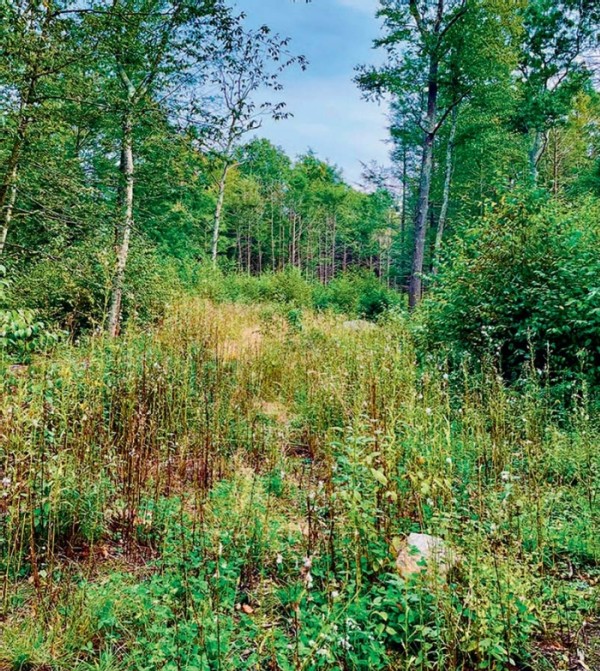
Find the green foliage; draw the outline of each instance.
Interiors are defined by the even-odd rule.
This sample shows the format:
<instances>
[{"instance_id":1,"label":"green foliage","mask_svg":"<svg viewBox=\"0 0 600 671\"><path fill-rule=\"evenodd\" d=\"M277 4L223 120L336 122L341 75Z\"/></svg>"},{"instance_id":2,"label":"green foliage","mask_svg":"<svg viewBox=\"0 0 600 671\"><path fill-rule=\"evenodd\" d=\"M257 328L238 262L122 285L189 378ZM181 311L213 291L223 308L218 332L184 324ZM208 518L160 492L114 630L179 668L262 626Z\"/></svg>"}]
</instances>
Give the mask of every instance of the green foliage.
<instances>
[{"instance_id":1,"label":"green foliage","mask_svg":"<svg viewBox=\"0 0 600 671\"><path fill-rule=\"evenodd\" d=\"M374 275L367 273L349 273L336 278L326 285L317 288L315 292L314 304L317 309L329 309L339 312L362 317L373 320L391 308L400 304L400 298L397 293L385 287Z\"/></svg>"},{"instance_id":2,"label":"green foliage","mask_svg":"<svg viewBox=\"0 0 600 671\"><path fill-rule=\"evenodd\" d=\"M600 549L596 527L598 479L597 426L585 399L577 399L558 417L535 376L517 391L503 385L493 369L445 374L430 360L416 367L414 342L405 320L388 318L362 332L345 329L343 317L286 304L213 304L199 300L174 305L161 328L136 334L133 329L117 341L94 339L78 348L66 345L28 369L27 375L3 377L5 430L0 447L0 566L5 584L0 662L12 668L99 669L237 671L263 668L382 671L537 668L538 638L579 624L594 613ZM438 535L455 548L461 560L447 578L425 574L403 579L394 567L399 541L412 530Z\"/></svg>"},{"instance_id":3,"label":"green foliage","mask_svg":"<svg viewBox=\"0 0 600 671\"><path fill-rule=\"evenodd\" d=\"M503 371L512 378L517 377L525 364L541 371L547 369L551 377L576 377L580 371L591 380L598 381L600 373L600 292L598 286L600 249L599 208L597 201L587 201L579 206L566 206L533 198L526 200L517 195L503 199L455 243L449 260L424 309L425 337L432 343L449 347L453 351L481 356L486 353L496 356Z\"/></svg>"},{"instance_id":4,"label":"green foliage","mask_svg":"<svg viewBox=\"0 0 600 671\"><path fill-rule=\"evenodd\" d=\"M110 288L111 257L99 250L96 241L91 240L68 249L62 256L40 261L18 274L9 296L11 304L18 303L40 315L46 322L58 324L76 336L103 325ZM132 252L125 280L123 307L125 318L133 324L148 324L163 316L173 298L192 288L197 280L190 261L162 254L150 244L138 244Z\"/></svg>"},{"instance_id":5,"label":"green foliage","mask_svg":"<svg viewBox=\"0 0 600 671\"><path fill-rule=\"evenodd\" d=\"M57 341L57 334L48 331L43 322L38 319L35 311L22 307L11 307L7 300L7 294L10 289L10 283L6 278L6 270L4 266L0 266L0 355L5 354L19 361L27 361L31 354L46 348Z\"/></svg>"},{"instance_id":6,"label":"green foliage","mask_svg":"<svg viewBox=\"0 0 600 671\"><path fill-rule=\"evenodd\" d=\"M398 293L386 287L384 283L373 274L368 272L351 272L341 273L326 284L306 279L298 268L292 267L280 272L266 272L257 277L234 272L223 274L209 270L200 271L195 280L197 290L201 295L216 301L263 302L272 302L282 304L294 309L312 308L322 311L331 311L342 314L374 320L402 303Z\"/></svg>"}]
</instances>

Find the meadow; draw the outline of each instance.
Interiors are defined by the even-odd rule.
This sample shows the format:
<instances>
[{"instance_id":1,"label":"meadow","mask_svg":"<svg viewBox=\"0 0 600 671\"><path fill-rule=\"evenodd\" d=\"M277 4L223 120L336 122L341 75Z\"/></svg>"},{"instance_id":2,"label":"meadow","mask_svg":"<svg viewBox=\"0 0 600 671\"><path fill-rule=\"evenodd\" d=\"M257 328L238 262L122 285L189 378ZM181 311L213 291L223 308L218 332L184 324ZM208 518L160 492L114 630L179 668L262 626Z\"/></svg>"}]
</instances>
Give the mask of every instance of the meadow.
<instances>
[{"instance_id":1,"label":"meadow","mask_svg":"<svg viewBox=\"0 0 600 671\"><path fill-rule=\"evenodd\" d=\"M172 304L161 324L145 329L130 327L119 340L96 334L76 345L64 343L24 364L2 363L0 408L0 668L25 671L365 670L417 670L600 669L600 625L598 621L600 430L584 385L566 403L556 403L541 371L531 370L518 384L508 385L489 362L450 368L442 356L421 351L405 313L390 309L375 324L272 302L220 303L189 297ZM441 536L459 559L447 577L423 572L405 580L396 570L397 547L410 531Z\"/></svg>"}]
</instances>

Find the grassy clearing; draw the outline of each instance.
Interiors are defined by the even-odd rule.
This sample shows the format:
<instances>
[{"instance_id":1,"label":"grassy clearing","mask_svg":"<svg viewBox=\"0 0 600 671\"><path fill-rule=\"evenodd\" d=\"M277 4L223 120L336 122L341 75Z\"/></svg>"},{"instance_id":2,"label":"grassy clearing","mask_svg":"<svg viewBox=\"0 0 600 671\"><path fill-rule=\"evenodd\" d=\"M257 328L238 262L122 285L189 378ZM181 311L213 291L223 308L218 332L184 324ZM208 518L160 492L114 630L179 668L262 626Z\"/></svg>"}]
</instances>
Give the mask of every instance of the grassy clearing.
<instances>
[{"instance_id":1,"label":"grassy clearing","mask_svg":"<svg viewBox=\"0 0 600 671\"><path fill-rule=\"evenodd\" d=\"M600 479L599 430L582 394L559 416L534 378L513 392L493 372L447 371L439 361L419 362L410 332L399 316L372 328L348 329L341 318L270 305L222 305L186 300L155 332L131 332L115 343L97 339L77 349L66 347L28 367L5 367L2 379L0 451L0 531L1 607L0 666L15 669L179 671L253 669L573 669L578 647L594 660L600 550L598 514ZM447 581L422 576L405 582L394 570L394 545L411 530L442 535L463 558Z\"/></svg>"}]
</instances>

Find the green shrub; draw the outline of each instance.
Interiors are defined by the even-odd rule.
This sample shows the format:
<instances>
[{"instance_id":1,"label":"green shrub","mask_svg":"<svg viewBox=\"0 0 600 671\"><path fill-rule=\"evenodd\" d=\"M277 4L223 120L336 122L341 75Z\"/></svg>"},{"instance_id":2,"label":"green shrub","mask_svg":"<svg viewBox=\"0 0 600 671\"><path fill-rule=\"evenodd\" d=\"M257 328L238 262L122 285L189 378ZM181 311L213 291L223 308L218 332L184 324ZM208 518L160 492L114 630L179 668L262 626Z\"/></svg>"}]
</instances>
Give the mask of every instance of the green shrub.
<instances>
[{"instance_id":1,"label":"green shrub","mask_svg":"<svg viewBox=\"0 0 600 671\"><path fill-rule=\"evenodd\" d=\"M400 298L397 293L387 288L371 273L358 272L360 273L347 273L339 276L326 285L318 288L315 293L314 306L318 309L330 309L334 311L362 317L369 319L375 319L390 308L399 304Z\"/></svg>"},{"instance_id":2,"label":"green shrub","mask_svg":"<svg viewBox=\"0 0 600 671\"><path fill-rule=\"evenodd\" d=\"M10 308L7 301L7 293L11 285L5 277L6 273L4 266L0 266L0 354L5 353L10 357L20 361L25 361L31 354L56 342L57 336L46 329L44 323L38 320L35 311L21 307Z\"/></svg>"},{"instance_id":3,"label":"green shrub","mask_svg":"<svg viewBox=\"0 0 600 671\"><path fill-rule=\"evenodd\" d=\"M597 382L600 375L600 203L592 200L577 208L530 198L506 198L493 207L481 221L455 242L449 260L424 305L424 332L430 344L444 346L461 355L467 352L479 356L489 352L498 360L502 371L510 378L518 376L526 363L540 372L549 367L551 376L568 375L572 377L582 370Z\"/></svg>"},{"instance_id":4,"label":"green shrub","mask_svg":"<svg viewBox=\"0 0 600 671\"><path fill-rule=\"evenodd\" d=\"M308 307L311 303L313 289L309 282L303 277L301 271L294 267L289 267L282 272L263 275L261 279L263 283L263 293L262 297L265 299L283 303L299 307Z\"/></svg>"},{"instance_id":5,"label":"green shrub","mask_svg":"<svg viewBox=\"0 0 600 671\"><path fill-rule=\"evenodd\" d=\"M76 335L82 332L101 326L104 321L109 300L111 287L112 261L110 253L98 251L98 245L90 241L69 249L60 258L44 259L28 266L16 276L11 295L11 303L35 311L45 322L56 324ZM138 242L131 250L125 282L122 305L124 322L131 320L142 324L154 321L164 314L165 309L176 293L180 294L196 280L188 264L175 258L161 255L159 249Z\"/></svg>"},{"instance_id":6,"label":"green shrub","mask_svg":"<svg viewBox=\"0 0 600 671\"><path fill-rule=\"evenodd\" d=\"M88 245L83 244L69 250L59 258L45 258L35 263L29 264L17 276L14 283L13 302L20 302L27 308L35 310L46 322L56 324L75 333L92 328L102 323L110 287L108 255L100 254Z\"/></svg>"}]
</instances>

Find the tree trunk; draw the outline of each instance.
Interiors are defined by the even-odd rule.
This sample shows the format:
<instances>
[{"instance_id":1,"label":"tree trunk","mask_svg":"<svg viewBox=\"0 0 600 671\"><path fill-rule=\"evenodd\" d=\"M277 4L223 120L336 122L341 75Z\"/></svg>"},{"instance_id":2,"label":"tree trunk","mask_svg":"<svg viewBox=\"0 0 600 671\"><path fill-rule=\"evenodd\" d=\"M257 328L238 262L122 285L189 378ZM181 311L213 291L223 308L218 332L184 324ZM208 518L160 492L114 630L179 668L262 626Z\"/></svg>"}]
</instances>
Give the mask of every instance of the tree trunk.
<instances>
[{"instance_id":1,"label":"tree trunk","mask_svg":"<svg viewBox=\"0 0 600 671\"><path fill-rule=\"evenodd\" d=\"M213 267L216 268L218 256L218 246L220 231L220 226L225 193L226 181L230 165L227 161L224 166L218 187L218 195L214 220L212 242L212 250L211 254Z\"/></svg>"},{"instance_id":2,"label":"tree trunk","mask_svg":"<svg viewBox=\"0 0 600 671\"><path fill-rule=\"evenodd\" d=\"M434 253L434 261L432 270L434 275L437 274L439 265L441 249L448 210L453 168L453 154L457 125L458 111L458 107L454 107L452 114L452 122L446 152L445 178L444 183L442 204L436 234Z\"/></svg>"},{"instance_id":3,"label":"tree trunk","mask_svg":"<svg viewBox=\"0 0 600 671\"><path fill-rule=\"evenodd\" d=\"M274 222L274 197L272 193L271 196L270 202L271 208L270 230L271 238L271 268L274 272L276 268L276 260Z\"/></svg>"},{"instance_id":4,"label":"tree trunk","mask_svg":"<svg viewBox=\"0 0 600 671\"><path fill-rule=\"evenodd\" d=\"M529 152L530 172L532 183L536 186L539 179L539 170L538 168L539 162L546 148L546 136L544 132L540 130L534 130L532 145Z\"/></svg>"},{"instance_id":5,"label":"tree trunk","mask_svg":"<svg viewBox=\"0 0 600 671\"><path fill-rule=\"evenodd\" d=\"M0 232L0 256L4 255L3 254L9 229L16 200L17 190L17 164L13 168L9 189L8 198L4 207L2 228Z\"/></svg>"},{"instance_id":6,"label":"tree trunk","mask_svg":"<svg viewBox=\"0 0 600 671\"><path fill-rule=\"evenodd\" d=\"M438 64L436 55L431 53L430 58L428 80L427 111L425 123L426 129L424 134L418 204L415 221L413 257L409 288L409 308L414 309L422 297L422 276L424 261L425 246L433 164L433 154L436 131L437 102L438 94Z\"/></svg>"},{"instance_id":7,"label":"tree trunk","mask_svg":"<svg viewBox=\"0 0 600 671\"><path fill-rule=\"evenodd\" d=\"M133 125L131 115L127 114L123 124L121 172L123 180L123 218L116 246L116 263L110 302L108 322L108 332L111 337L116 337L119 331L121 316L122 298L125 273L128 258L133 219L134 179L133 136Z\"/></svg>"},{"instance_id":8,"label":"tree trunk","mask_svg":"<svg viewBox=\"0 0 600 671\"><path fill-rule=\"evenodd\" d=\"M31 74L27 90L19 105L19 120L16 136L8 160L4 179L0 187L0 219L1 223L0 242L0 256L3 254L16 200L17 190L17 182L21 153L25 142L27 130L30 120L28 116L28 107L35 93L37 78L37 66Z\"/></svg>"}]
</instances>

